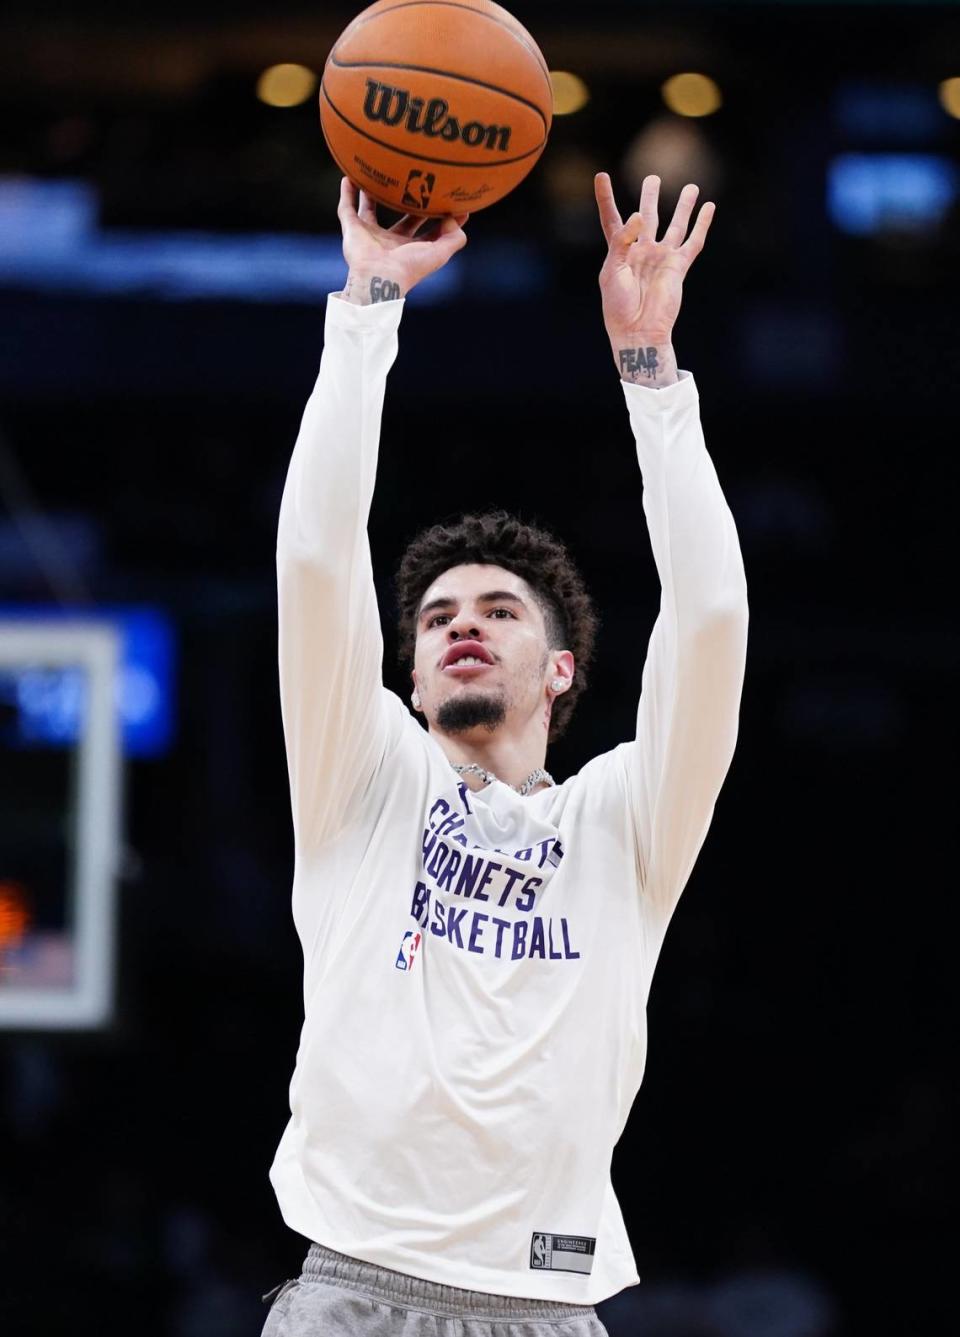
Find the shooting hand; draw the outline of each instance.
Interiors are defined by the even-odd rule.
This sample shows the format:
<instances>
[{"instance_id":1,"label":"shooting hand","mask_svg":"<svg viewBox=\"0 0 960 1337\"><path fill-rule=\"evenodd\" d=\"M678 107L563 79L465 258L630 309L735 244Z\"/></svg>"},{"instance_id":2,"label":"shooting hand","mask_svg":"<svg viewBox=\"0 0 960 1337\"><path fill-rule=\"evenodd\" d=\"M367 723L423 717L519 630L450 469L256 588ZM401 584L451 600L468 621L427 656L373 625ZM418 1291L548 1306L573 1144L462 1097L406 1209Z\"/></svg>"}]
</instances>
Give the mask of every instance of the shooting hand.
<instances>
[{"instance_id":1,"label":"shooting hand","mask_svg":"<svg viewBox=\"0 0 960 1337\"><path fill-rule=\"evenodd\" d=\"M463 226L470 215L447 216L439 220L407 214L390 228L379 226L375 202L345 177L341 181L338 215L343 235L343 252L349 268L348 279L342 295L345 299L363 305L402 297L424 278L441 268L468 241Z\"/></svg>"}]
</instances>

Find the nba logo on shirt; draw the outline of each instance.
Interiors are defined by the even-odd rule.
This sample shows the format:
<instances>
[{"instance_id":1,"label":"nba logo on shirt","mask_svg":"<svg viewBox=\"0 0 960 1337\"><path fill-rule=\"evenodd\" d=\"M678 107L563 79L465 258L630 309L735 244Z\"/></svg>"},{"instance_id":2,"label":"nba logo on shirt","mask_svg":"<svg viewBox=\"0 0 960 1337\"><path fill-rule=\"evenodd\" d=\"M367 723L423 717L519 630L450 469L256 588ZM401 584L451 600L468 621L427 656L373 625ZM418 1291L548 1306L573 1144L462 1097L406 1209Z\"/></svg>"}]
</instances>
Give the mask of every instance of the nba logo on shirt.
<instances>
[{"instance_id":1,"label":"nba logo on shirt","mask_svg":"<svg viewBox=\"0 0 960 1337\"><path fill-rule=\"evenodd\" d=\"M534 1268L543 1268L547 1260L547 1238L544 1233L533 1233L530 1265Z\"/></svg>"},{"instance_id":2,"label":"nba logo on shirt","mask_svg":"<svg viewBox=\"0 0 960 1337\"><path fill-rule=\"evenodd\" d=\"M395 963L395 967L400 970L407 971L412 970L415 960L417 951L421 942L421 933L407 930L404 935Z\"/></svg>"}]
</instances>

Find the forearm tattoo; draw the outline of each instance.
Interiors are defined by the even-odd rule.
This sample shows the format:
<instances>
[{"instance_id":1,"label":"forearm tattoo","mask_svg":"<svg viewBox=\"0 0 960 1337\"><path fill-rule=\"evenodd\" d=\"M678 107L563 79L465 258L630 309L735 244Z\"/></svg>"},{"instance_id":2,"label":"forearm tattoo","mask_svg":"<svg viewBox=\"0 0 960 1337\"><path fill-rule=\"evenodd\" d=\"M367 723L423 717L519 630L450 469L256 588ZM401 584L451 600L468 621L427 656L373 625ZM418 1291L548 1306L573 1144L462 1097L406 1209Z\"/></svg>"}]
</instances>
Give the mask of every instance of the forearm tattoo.
<instances>
[{"instance_id":1,"label":"forearm tattoo","mask_svg":"<svg viewBox=\"0 0 960 1337\"><path fill-rule=\"evenodd\" d=\"M651 380L655 378L660 370L656 347L638 347L618 350L619 364L622 378L638 384L643 378Z\"/></svg>"},{"instance_id":2,"label":"forearm tattoo","mask_svg":"<svg viewBox=\"0 0 960 1337\"><path fill-rule=\"evenodd\" d=\"M399 299L402 295L401 288L398 282L379 276L373 276L368 280L360 275L349 274L342 295L347 300L358 305L367 305Z\"/></svg>"},{"instance_id":3,"label":"forearm tattoo","mask_svg":"<svg viewBox=\"0 0 960 1337\"><path fill-rule=\"evenodd\" d=\"M400 285L396 282L375 275L370 281L370 304L399 299L401 295Z\"/></svg>"}]
</instances>

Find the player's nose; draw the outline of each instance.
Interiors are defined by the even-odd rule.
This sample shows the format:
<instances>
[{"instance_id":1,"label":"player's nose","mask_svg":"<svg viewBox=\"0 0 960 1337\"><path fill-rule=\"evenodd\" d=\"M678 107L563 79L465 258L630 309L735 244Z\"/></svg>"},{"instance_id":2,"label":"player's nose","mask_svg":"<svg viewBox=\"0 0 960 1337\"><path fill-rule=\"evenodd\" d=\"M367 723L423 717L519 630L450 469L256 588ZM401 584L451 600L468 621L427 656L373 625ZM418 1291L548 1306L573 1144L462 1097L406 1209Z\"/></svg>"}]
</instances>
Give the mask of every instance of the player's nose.
<instances>
[{"instance_id":1,"label":"player's nose","mask_svg":"<svg viewBox=\"0 0 960 1337\"><path fill-rule=\"evenodd\" d=\"M453 617L447 627L448 637L451 641L463 639L474 639L478 640L482 638L481 621L477 616L468 610L463 610Z\"/></svg>"}]
</instances>

